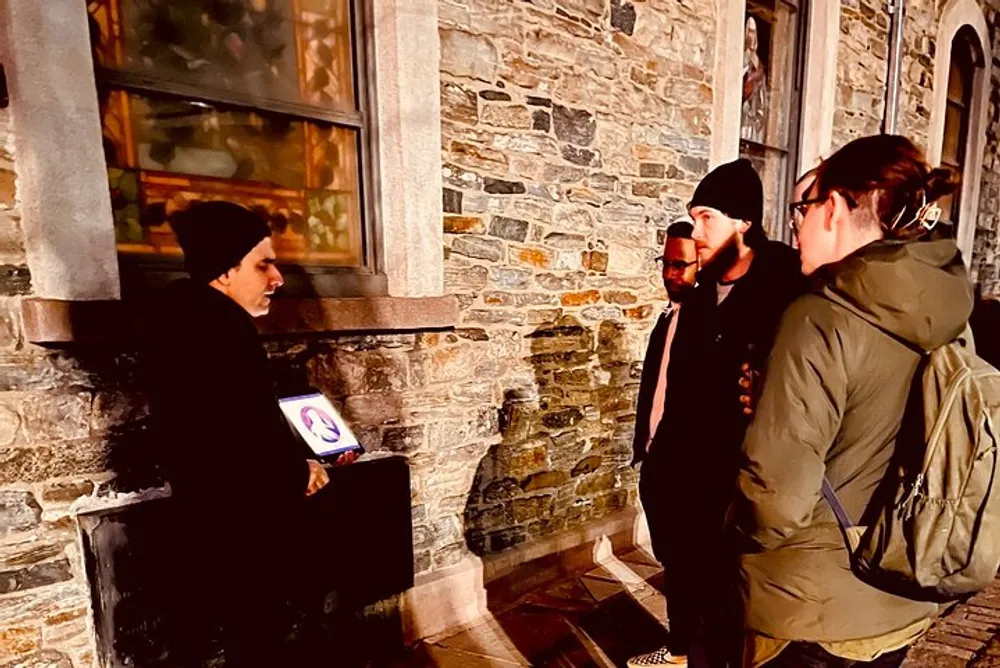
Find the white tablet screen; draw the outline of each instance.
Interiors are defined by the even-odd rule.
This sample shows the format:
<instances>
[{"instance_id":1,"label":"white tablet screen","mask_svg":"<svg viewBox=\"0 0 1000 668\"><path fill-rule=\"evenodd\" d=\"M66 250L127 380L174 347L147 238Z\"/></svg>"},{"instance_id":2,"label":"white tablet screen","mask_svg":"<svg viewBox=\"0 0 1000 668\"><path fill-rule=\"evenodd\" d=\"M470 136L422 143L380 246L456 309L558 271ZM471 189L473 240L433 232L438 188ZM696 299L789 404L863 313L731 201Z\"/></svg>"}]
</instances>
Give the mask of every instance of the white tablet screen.
<instances>
[{"instance_id":1,"label":"white tablet screen","mask_svg":"<svg viewBox=\"0 0 1000 668\"><path fill-rule=\"evenodd\" d=\"M361 447L359 442L347 424L326 397L319 393L278 400L283 412L314 453L319 456L327 456L351 449Z\"/></svg>"}]
</instances>

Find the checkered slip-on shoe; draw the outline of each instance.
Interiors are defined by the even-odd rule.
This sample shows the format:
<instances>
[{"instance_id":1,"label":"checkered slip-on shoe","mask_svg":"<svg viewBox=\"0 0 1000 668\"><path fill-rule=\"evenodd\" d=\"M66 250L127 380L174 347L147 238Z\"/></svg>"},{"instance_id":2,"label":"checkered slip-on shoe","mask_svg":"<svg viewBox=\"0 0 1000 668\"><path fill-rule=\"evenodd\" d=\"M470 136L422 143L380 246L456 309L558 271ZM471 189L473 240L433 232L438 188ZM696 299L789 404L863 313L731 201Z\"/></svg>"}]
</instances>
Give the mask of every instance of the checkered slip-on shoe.
<instances>
[{"instance_id":1,"label":"checkered slip-on shoe","mask_svg":"<svg viewBox=\"0 0 1000 668\"><path fill-rule=\"evenodd\" d=\"M674 667L675 668L679 666L685 668L688 664L686 657L680 657L672 655L666 646L658 650L629 659L627 663L628 668Z\"/></svg>"}]
</instances>

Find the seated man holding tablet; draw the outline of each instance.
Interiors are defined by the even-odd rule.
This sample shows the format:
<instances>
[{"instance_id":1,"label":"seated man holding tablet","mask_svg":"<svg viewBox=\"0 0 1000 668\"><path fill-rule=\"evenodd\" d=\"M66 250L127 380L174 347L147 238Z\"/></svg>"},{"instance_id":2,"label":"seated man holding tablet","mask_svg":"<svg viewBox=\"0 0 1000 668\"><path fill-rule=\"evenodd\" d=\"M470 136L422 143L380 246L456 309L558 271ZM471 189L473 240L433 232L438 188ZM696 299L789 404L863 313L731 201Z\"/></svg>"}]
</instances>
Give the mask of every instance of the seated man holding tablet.
<instances>
[{"instance_id":1,"label":"seated man holding tablet","mask_svg":"<svg viewBox=\"0 0 1000 668\"><path fill-rule=\"evenodd\" d=\"M166 615L181 648L192 656L170 656L170 666L201 665L197 640L209 630L222 626L228 666L307 665L289 660L282 646L287 625L288 600L307 607L318 590L316 573L304 573L299 560L326 554L324 543L330 536L316 527L316 500L308 499L330 482L327 471L318 460L353 462L357 442L327 402L312 398L302 404L313 408L299 416L299 422L309 421L311 453L288 426L276 397L268 358L252 319L268 313L272 293L282 285L267 221L243 207L226 201L195 205L171 219L192 278L175 281L165 289L150 318L144 354L152 418L177 518L175 603Z\"/></svg>"}]
</instances>

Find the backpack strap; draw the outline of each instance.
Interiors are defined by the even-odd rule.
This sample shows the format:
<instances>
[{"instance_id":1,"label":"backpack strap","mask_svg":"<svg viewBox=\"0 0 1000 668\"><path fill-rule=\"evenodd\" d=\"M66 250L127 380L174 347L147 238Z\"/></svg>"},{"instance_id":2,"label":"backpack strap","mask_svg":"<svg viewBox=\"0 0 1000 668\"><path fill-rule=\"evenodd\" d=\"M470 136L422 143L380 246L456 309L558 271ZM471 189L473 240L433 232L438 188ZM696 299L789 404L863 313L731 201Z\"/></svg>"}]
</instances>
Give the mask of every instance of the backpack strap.
<instances>
[{"instance_id":1,"label":"backpack strap","mask_svg":"<svg viewBox=\"0 0 1000 668\"><path fill-rule=\"evenodd\" d=\"M843 532L846 534L848 529L854 527L853 523L828 479L824 476L822 489L824 497L832 509Z\"/></svg>"}]
</instances>

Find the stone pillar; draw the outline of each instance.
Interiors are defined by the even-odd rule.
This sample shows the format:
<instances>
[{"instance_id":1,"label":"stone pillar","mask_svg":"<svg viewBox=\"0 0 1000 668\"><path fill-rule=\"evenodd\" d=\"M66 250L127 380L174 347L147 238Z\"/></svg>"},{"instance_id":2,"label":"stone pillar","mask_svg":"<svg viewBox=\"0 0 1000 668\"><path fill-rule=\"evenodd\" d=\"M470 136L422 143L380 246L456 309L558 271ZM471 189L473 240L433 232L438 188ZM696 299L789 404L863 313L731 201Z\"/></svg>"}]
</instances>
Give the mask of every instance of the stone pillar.
<instances>
[{"instance_id":1,"label":"stone pillar","mask_svg":"<svg viewBox=\"0 0 1000 668\"><path fill-rule=\"evenodd\" d=\"M443 225L439 48L437 0L378 0L374 5L374 53L375 57L379 169L377 175L384 250L384 259L390 295L401 297L436 296L443 294Z\"/></svg>"},{"instance_id":2,"label":"stone pillar","mask_svg":"<svg viewBox=\"0 0 1000 668\"><path fill-rule=\"evenodd\" d=\"M10 95L18 198L20 202L27 258L36 297L65 300L104 300L120 298L120 287L114 233L85 3L77 0L0 0L2 15L2 54Z\"/></svg>"},{"instance_id":3,"label":"stone pillar","mask_svg":"<svg viewBox=\"0 0 1000 668\"><path fill-rule=\"evenodd\" d=\"M710 149L710 168L737 159L739 154L742 95L742 70L746 0L720 0L716 3L717 17L717 28L715 44L713 82L712 130Z\"/></svg>"}]
</instances>

